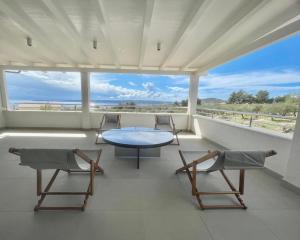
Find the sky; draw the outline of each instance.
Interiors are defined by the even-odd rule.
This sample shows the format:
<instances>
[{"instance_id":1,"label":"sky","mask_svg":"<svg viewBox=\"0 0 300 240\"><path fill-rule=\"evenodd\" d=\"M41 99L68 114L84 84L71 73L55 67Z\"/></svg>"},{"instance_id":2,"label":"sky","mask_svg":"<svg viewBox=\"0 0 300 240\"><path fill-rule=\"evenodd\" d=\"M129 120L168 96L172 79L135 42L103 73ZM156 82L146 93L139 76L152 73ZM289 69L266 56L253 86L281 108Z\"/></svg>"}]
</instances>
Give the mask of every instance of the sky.
<instances>
[{"instance_id":1,"label":"sky","mask_svg":"<svg viewBox=\"0 0 300 240\"><path fill-rule=\"evenodd\" d=\"M233 91L237 91L241 89L253 94L260 90L268 90L271 97L280 96L288 94L300 94L300 34L298 34L239 58L229 62L211 70L204 76L200 77L199 88L199 98L218 98L226 100ZM163 101L173 102L187 99L188 93L188 76L182 75L163 75L98 73L92 73L90 86L91 90L91 100L140 100ZM80 85L80 74L72 72L55 72L23 71L18 74L14 73L6 73L7 86L9 99L14 100L26 101L35 100L58 101L81 100Z\"/></svg>"}]
</instances>

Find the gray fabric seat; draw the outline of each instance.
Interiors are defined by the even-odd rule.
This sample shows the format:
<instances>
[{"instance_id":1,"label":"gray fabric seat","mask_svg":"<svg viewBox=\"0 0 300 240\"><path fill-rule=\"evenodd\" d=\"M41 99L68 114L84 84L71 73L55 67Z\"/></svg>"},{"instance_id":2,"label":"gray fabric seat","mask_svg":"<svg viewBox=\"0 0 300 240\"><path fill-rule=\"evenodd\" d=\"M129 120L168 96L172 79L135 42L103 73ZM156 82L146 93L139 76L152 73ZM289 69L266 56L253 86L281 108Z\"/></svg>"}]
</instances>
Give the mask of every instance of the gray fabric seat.
<instances>
[{"instance_id":1,"label":"gray fabric seat","mask_svg":"<svg viewBox=\"0 0 300 240\"><path fill-rule=\"evenodd\" d=\"M156 125L156 129L158 129L164 131L173 132L173 130L170 125L166 125L158 124Z\"/></svg>"},{"instance_id":2,"label":"gray fabric seat","mask_svg":"<svg viewBox=\"0 0 300 240\"><path fill-rule=\"evenodd\" d=\"M121 121L121 115L119 114L104 114L100 123L99 129L97 130L96 141L95 139L95 144L100 144L100 142L98 142L99 138L99 135L103 133L105 131L112 129L121 128L120 119Z\"/></svg>"},{"instance_id":3,"label":"gray fabric seat","mask_svg":"<svg viewBox=\"0 0 300 240\"><path fill-rule=\"evenodd\" d=\"M238 208L245 209L247 208L242 199L241 196L244 192L244 186L245 170L264 168L265 158L276 154L275 150L267 151L232 151L228 150L222 151L183 151L179 150L179 154L181 158L184 167L177 168L176 173L180 173L182 172L186 173L192 186L192 195L195 196L201 209ZM220 191L216 192L200 191L197 188L197 172L213 172L215 171L219 171L228 185L231 191ZM205 195L232 195L239 201L237 203L226 205L222 204L214 205L208 205L203 203L201 197ZM225 170L239 170L239 186L237 189L225 174Z\"/></svg>"},{"instance_id":4,"label":"gray fabric seat","mask_svg":"<svg viewBox=\"0 0 300 240\"><path fill-rule=\"evenodd\" d=\"M218 156L207 160L196 165L198 171L210 172L220 170L229 170L244 169L248 169L263 168L265 160L266 155L266 151L232 151L226 150L224 151L220 151ZM207 154L207 151L182 151L185 158L188 162L198 159Z\"/></svg>"},{"instance_id":5,"label":"gray fabric seat","mask_svg":"<svg viewBox=\"0 0 300 240\"><path fill-rule=\"evenodd\" d=\"M177 132L173 119L171 115L155 115L155 129L158 129L164 131L172 132L174 135L176 139L177 145L179 145L179 141L178 139Z\"/></svg>"},{"instance_id":6,"label":"gray fabric seat","mask_svg":"<svg viewBox=\"0 0 300 240\"><path fill-rule=\"evenodd\" d=\"M28 166L36 170L37 178L37 195L39 199L34 209L35 211L44 210L79 210L83 211L85 209L89 196L92 196L94 192L94 177L97 172L105 172L100 166L99 163L102 150L100 148L97 152L97 156L96 161L92 159L82 151L79 149L23 149L9 148L9 152L20 157L20 165L24 166ZM86 191L66 191L49 191L60 171L64 171L69 173L76 172L85 172L89 173L89 183ZM47 195L55 196L53 195L79 195L84 196L84 200L82 206L41 206L44 200ZM53 175L43 191L42 176L43 170L55 170Z\"/></svg>"},{"instance_id":7,"label":"gray fabric seat","mask_svg":"<svg viewBox=\"0 0 300 240\"><path fill-rule=\"evenodd\" d=\"M61 169L66 170L77 169L81 169L81 168L77 163L75 155L73 151L68 149L19 149L20 155L20 165L27 166L28 166L34 169Z\"/></svg>"}]
</instances>

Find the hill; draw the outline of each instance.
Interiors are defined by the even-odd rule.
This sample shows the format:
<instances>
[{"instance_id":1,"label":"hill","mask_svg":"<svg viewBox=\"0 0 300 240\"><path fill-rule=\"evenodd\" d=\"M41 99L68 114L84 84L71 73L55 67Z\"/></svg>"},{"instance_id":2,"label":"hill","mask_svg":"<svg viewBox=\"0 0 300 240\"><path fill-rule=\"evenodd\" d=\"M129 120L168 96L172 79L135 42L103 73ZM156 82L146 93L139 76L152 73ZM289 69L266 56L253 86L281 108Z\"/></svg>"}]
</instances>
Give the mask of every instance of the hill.
<instances>
[{"instance_id":1,"label":"hill","mask_svg":"<svg viewBox=\"0 0 300 240\"><path fill-rule=\"evenodd\" d=\"M215 103L220 104L225 103L227 102L221 99L215 98L203 98L205 99L201 99L202 104L217 104Z\"/></svg>"}]
</instances>

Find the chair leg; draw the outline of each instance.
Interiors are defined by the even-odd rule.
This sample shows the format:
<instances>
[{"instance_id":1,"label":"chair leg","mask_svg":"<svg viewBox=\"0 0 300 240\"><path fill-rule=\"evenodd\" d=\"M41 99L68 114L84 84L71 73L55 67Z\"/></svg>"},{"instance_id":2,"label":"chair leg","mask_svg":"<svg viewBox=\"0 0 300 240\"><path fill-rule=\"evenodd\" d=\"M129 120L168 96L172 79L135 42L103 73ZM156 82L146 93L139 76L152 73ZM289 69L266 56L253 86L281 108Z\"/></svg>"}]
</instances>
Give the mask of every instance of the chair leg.
<instances>
[{"instance_id":1,"label":"chair leg","mask_svg":"<svg viewBox=\"0 0 300 240\"><path fill-rule=\"evenodd\" d=\"M224 192L197 192L196 196L197 195L218 195L231 194L235 195L235 196L240 204L221 205L209 205L203 204L203 209L207 210L210 209L247 209L247 208L242 199L240 196L241 193L238 191L236 189L227 176L223 170L220 170L220 171L226 182L229 186L231 190L232 191ZM240 175L240 180L244 177ZM240 181L240 188L242 186Z\"/></svg>"},{"instance_id":2,"label":"chair leg","mask_svg":"<svg viewBox=\"0 0 300 240\"><path fill-rule=\"evenodd\" d=\"M95 168L94 165L91 169L90 180L88 188L89 189L85 192L51 192L49 191L55 180L60 170L61 169L57 169L54 173L52 177L47 185L44 190L45 191L41 191L42 179L42 175L40 170L37 170L37 194L41 196L37 204L34 209L34 211L45 210L79 210L84 211L85 208L88 200L89 196L93 194L93 189L95 172ZM57 206L53 207L45 206L41 206L44 200L47 195L84 195L85 197L83 204L80 206Z\"/></svg>"},{"instance_id":3,"label":"chair leg","mask_svg":"<svg viewBox=\"0 0 300 240\"><path fill-rule=\"evenodd\" d=\"M241 192L236 190L236 189L227 176L223 170L220 170L221 173L223 177L229 186L232 191L234 192L238 192L239 193L234 193L235 196L241 205L242 208L245 209L247 208L243 201L243 200L240 196ZM244 170L242 171L241 169L240 173L239 190L243 189L242 190L243 193L244 189L243 191L244 185Z\"/></svg>"},{"instance_id":4,"label":"chair leg","mask_svg":"<svg viewBox=\"0 0 300 240\"><path fill-rule=\"evenodd\" d=\"M177 144L178 145L180 145L177 133L175 133Z\"/></svg>"},{"instance_id":5,"label":"chair leg","mask_svg":"<svg viewBox=\"0 0 300 240\"><path fill-rule=\"evenodd\" d=\"M220 170L221 173L231 190L232 191L226 192L199 192L196 186L196 176L197 170L195 164L193 167L192 174L191 171L190 171L183 155L180 151L179 153L184 166L176 170L175 174L182 172L182 173L186 173L192 186L192 195L195 196L198 202L199 206L201 210L212 209L247 209L247 208L242 199L240 196L244 191L244 180L245 172L244 170L240 170L239 183L239 190L238 192L232 183L231 183L229 179L226 175L223 170ZM240 204L226 205L211 205L203 204L202 200L200 196L209 195L222 195L224 194L234 194L237 199L239 203Z\"/></svg>"},{"instance_id":6,"label":"chair leg","mask_svg":"<svg viewBox=\"0 0 300 240\"><path fill-rule=\"evenodd\" d=\"M173 133L175 137L174 141L170 144L171 145L175 145L179 146L180 145L177 133L171 132ZM175 140L177 142L173 143Z\"/></svg>"},{"instance_id":7,"label":"chair leg","mask_svg":"<svg viewBox=\"0 0 300 240\"><path fill-rule=\"evenodd\" d=\"M95 144L97 145L106 144L108 143L101 141L103 142L99 142L99 135L102 134L103 131L102 130L98 130L96 137Z\"/></svg>"},{"instance_id":8,"label":"chair leg","mask_svg":"<svg viewBox=\"0 0 300 240\"><path fill-rule=\"evenodd\" d=\"M195 196L199 206L201 210L204 210L204 206L201 199L199 195L196 194ZM193 182L194 182L193 178L189 169L187 168L186 170L186 172L190 182L192 185L193 187ZM180 154L181 159L183 163L184 167L188 167L187 166L187 164L184 157L183 156L181 152L179 152ZM198 190L196 186L194 186L192 190L193 191L198 192ZM180 171L176 171L177 174Z\"/></svg>"}]
</instances>

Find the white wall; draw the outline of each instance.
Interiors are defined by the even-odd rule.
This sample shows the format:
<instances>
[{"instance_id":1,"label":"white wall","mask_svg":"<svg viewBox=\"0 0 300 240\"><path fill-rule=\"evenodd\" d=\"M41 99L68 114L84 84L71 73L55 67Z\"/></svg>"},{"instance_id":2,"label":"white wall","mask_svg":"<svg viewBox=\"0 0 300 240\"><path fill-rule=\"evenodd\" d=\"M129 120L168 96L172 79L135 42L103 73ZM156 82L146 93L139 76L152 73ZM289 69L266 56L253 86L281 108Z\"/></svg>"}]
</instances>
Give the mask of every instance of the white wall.
<instances>
[{"instance_id":1,"label":"white wall","mask_svg":"<svg viewBox=\"0 0 300 240\"><path fill-rule=\"evenodd\" d=\"M290 151L292 139L290 136L284 136L281 134L271 133L270 131L266 131L259 129L241 126L237 124L226 122L221 120L217 120L202 116L194 116L194 130L197 134L201 136L217 143L229 149L240 150L269 150L273 149L279 153L275 156L267 159L266 163L266 167L279 174L283 176L285 173Z\"/></svg>"},{"instance_id":2,"label":"white wall","mask_svg":"<svg viewBox=\"0 0 300 240\"><path fill-rule=\"evenodd\" d=\"M28 111L3 111L6 123L6 127L16 127L23 128L21 127L40 128L81 128L81 113L77 112L50 112Z\"/></svg>"},{"instance_id":3,"label":"white wall","mask_svg":"<svg viewBox=\"0 0 300 240\"><path fill-rule=\"evenodd\" d=\"M2 102L1 97L2 99L1 94L0 92L0 128L4 128L5 126L5 120L2 108Z\"/></svg>"},{"instance_id":4,"label":"white wall","mask_svg":"<svg viewBox=\"0 0 300 240\"><path fill-rule=\"evenodd\" d=\"M298 114L297 119L293 141L291 148L290 155L285 175L284 180L300 188L300 114Z\"/></svg>"},{"instance_id":5,"label":"white wall","mask_svg":"<svg viewBox=\"0 0 300 240\"><path fill-rule=\"evenodd\" d=\"M19 127L58 128L75 128L82 129L82 120L83 120L81 112L52 112L30 111L3 111L6 122L6 127ZM135 126L154 127L155 117L154 119L155 113L125 113L121 113L121 123L122 127ZM184 113L174 113L172 115L177 129L187 129L188 115ZM90 124L89 128L98 128L102 117L103 113L96 113L91 112L90 115Z\"/></svg>"}]
</instances>

